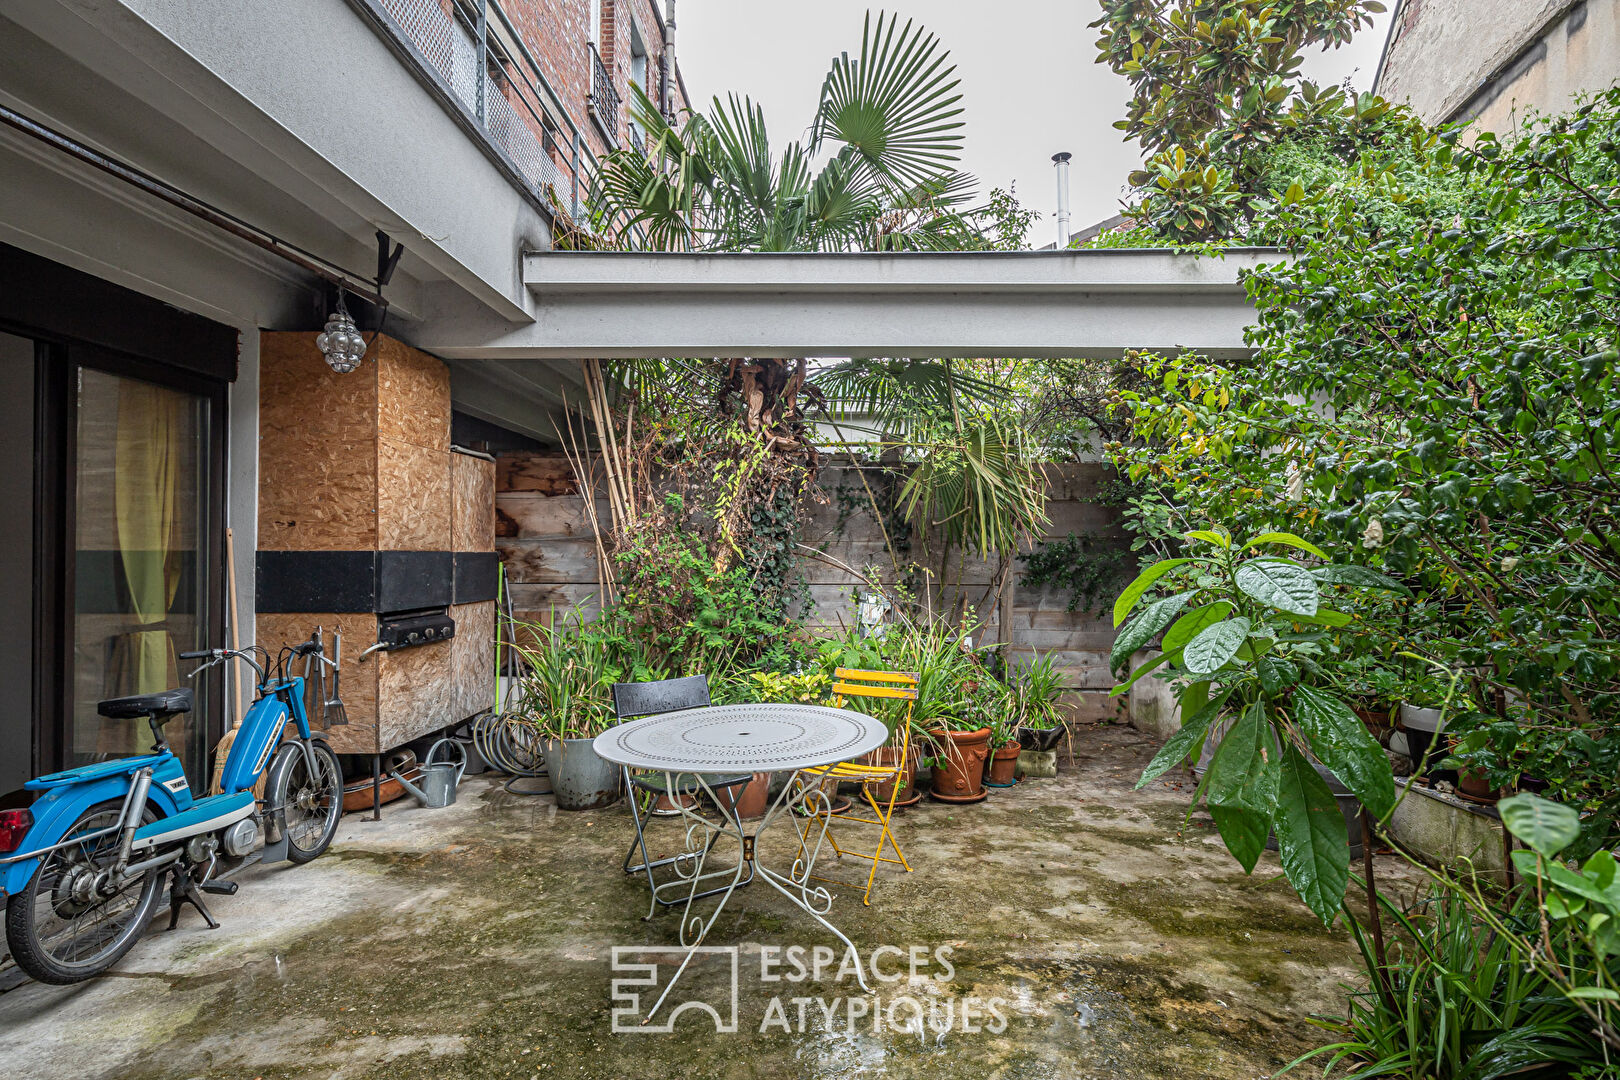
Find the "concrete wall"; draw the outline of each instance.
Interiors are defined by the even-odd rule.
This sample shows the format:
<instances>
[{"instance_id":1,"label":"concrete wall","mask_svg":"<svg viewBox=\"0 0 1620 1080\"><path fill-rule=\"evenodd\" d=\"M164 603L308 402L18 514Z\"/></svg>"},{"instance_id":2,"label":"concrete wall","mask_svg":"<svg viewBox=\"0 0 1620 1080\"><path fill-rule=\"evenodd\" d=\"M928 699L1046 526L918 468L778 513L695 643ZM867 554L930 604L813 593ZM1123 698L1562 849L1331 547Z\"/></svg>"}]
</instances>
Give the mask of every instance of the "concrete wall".
<instances>
[{"instance_id":1,"label":"concrete wall","mask_svg":"<svg viewBox=\"0 0 1620 1080\"><path fill-rule=\"evenodd\" d=\"M1471 121L1481 130L1510 132L1529 110L1552 112L1565 110L1576 94L1607 90L1620 76L1620 0L1405 0L1397 9L1378 78L1377 92L1395 101L1408 101L1426 122Z\"/></svg>"}]
</instances>

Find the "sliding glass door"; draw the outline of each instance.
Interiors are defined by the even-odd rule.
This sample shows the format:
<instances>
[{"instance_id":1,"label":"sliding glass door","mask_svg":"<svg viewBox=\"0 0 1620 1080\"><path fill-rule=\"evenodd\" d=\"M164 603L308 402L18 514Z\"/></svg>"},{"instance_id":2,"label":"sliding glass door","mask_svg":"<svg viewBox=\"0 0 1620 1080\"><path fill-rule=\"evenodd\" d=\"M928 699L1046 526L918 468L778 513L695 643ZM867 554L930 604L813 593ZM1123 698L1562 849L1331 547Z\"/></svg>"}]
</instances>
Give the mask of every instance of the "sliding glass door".
<instances>
[{"instance_id":1,"label":"sliding glass door","mask_svg":"<svg viewBox=\"0 0 1620 1080\"><path fill-rule=\"evenodd\" d=\"M146 751L152 740L144 722L107 720L97 714L96 703L107 698L193 685L185 676L194 665L179 661L177 653L213 646L210 579L214 572L216 523L211 520L211 397L121 372L74 364L71 370L71 461L69 465L72 593L70 606L66 764L74 765ZM165 731L196 787L205 783L211 708L206 685L198 686L198 710L172 722Z\"/></svg>"}]
</instances>

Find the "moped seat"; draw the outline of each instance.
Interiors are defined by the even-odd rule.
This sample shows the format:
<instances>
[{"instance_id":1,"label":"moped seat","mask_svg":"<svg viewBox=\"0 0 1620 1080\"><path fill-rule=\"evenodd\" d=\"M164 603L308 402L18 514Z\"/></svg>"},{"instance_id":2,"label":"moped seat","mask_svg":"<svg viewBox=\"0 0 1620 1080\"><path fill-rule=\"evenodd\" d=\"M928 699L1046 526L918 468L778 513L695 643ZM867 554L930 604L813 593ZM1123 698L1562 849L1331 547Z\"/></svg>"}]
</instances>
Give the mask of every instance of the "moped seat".
<instances>
[{"instance_id":1,"label":"moped seat","mask_svg":"<svg viewBox=\"0 0 1620 1080\"><path fill-rule=\"evenodd\" d=\"M103 700L97 704L97 711L101 716L113 719L135 719L149 716L164 717L190 712L194 705L194 696L192 688L174 688L158 692Z\"/></svg>"}]
</instances>

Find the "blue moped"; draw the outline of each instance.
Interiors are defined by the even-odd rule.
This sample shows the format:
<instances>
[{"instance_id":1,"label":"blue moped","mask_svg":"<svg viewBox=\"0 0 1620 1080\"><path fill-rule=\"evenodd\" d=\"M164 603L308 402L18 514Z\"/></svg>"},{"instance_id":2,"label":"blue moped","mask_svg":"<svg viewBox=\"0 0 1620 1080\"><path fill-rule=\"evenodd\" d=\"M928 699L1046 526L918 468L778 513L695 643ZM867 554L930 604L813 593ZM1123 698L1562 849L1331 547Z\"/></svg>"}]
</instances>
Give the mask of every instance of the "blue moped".
<instances>
[{"instance_id":1,"label":"blue moped","mask_svg":"<svg viewBox=\"0 0 1620 1080\"><path fill-rule=\"evenodd\" d=\"M31 780L24 787L40 793L29 809L0 812L0 894L6 897L6 935L17 966L39 981L65 985L105 972L130 949L151 920L165 875L170 879L171 930L186 903L195 907L211 928L218 928L200 893L234 894L236 883L216 877L223 863L288 860L301 864L318 857L332 841L342 810L342 775L336 752L311 727L305 708L305 677L287 674L291 661L302 658L319 673L337 664L327 658L318 632L307 642L281 650L271 677L265 649L183 652L180 658L206 660L191 676L235 658L249 664L257 675L257 697L247 710L222 768L220 793L194 799L179 761L164 738L163 724L193 708L193 690L181 688L99 702L98 714L113 719L146 719L157 742L150 754L95 763ZM296 724L296 738L282 741L289 720ZM253 794L261 776L266 776L262 801Z\"/></svg>"}]
</instances>

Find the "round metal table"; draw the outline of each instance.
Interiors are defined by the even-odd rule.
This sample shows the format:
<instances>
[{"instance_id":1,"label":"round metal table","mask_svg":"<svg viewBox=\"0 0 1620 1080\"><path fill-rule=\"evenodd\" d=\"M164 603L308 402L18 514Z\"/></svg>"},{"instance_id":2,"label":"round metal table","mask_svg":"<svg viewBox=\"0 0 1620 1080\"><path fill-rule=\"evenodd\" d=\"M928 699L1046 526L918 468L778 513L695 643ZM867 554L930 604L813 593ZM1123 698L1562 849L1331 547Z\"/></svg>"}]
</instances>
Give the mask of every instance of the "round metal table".
<instances>
[{"instance_id":1,"label":"round metal table","mask_svg":"<svg viewBox=\"0 0 1620 1080\"><path fill-rule=\"evenodd\" d=\"M670 801L688 821L686 848L689 858L675 864L680 880L665 884L688 891L679 936L688 953L643 1022L652 1018L698 949L749 865L766 881L852 949L849 939L825 918L833 899L826 888L809 882L830 818L827 805L801 817L800 808L829 800L822 785L801 781L799 770L855 759L886 743L889 732L879 720L850 710L795 704L750 704L706 707L665 713L619 724L594 738L594 750L604 759L629 768L663 773ZM750 835L727 799L716 796L704 777L750 772L787 772L794 773ZM786 875L765 865L757 858L757 837L783 818L795 822L799 853ZM735 871L704 871L705 859L720 838L732 838L740 845ZM719 902L707 918L692 915L692 904L699 896L699 883L727 876L731 880L718 890ZM719 822L705 816L676 796L687 778L707 795L719 814ZM857 966L862 989L868 989Z\"/></svg>"}]
</instances>

